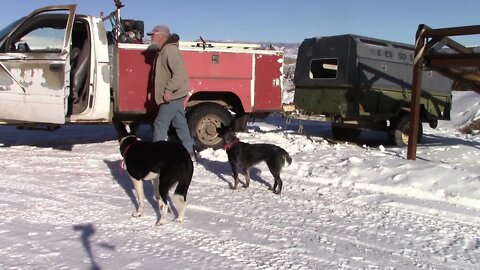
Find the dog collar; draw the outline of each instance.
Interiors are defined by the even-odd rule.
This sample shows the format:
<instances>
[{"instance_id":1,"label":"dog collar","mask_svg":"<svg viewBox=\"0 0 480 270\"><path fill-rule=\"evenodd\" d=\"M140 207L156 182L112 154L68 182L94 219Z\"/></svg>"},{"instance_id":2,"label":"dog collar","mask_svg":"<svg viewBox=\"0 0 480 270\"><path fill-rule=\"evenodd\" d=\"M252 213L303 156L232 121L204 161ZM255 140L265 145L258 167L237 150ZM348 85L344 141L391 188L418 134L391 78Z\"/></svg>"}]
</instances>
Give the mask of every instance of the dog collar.
<instances>
[{"instance_id":1,"label":"dog collar","mask_svg":"<svg viewBox=\"0 0 480 270\"><path fill-rule=\"evenodd\" d=\"M228 150L236 144L240 142L238 138L237 137L234 141L228 144L224 144L224 148L223 146L224 150L228 151L226 150Z\"/></svg>"},{"instance_id":2,"label":"dog collar","mask_svg":"<svg viewBox=\"0 0 480 270\"><path fill-rule=\"evenodd\" d=\"M123 155L124 159L126 158L127 154L128 151L131 146L138 143L140 141L137 141L132 143L126 147L124 152Z\"/></svg>"}]
</instances>

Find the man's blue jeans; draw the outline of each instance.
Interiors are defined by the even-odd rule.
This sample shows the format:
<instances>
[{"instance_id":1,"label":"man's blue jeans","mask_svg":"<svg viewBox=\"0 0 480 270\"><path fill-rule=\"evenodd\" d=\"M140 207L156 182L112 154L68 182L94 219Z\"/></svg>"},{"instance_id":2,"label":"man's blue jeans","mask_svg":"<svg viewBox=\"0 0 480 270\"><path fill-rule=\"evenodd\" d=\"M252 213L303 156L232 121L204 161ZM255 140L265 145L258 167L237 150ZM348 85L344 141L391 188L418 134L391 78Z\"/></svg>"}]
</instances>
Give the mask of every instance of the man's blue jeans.
<instances>
[{"instance_id":1,"label":"man's blue jeans","mask_svg":"<svg viewBox=\"0 0 480 270\"><path fill-rule=\"evenodd\" d=\"M180 140L189 153L194 153L194 142L191 136L186 119L183 104L184 97L179 99L173 100L168 103L164 103L160 105L158 113L156 118L154 122L154 126L153 141L163 141L167 140L168 130L171 122L175 129Z\"/></svg>"}]
</instances>

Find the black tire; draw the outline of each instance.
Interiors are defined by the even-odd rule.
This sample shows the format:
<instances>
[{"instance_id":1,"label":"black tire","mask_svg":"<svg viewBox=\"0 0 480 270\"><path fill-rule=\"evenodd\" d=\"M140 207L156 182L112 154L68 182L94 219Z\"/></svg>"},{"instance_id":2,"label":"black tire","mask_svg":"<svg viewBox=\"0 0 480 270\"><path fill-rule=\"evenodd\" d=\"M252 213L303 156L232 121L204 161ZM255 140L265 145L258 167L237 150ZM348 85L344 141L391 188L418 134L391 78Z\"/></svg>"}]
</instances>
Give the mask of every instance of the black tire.
<instances>
[{"instance_id":1,"label":"black tire","mask_svg":"<svg viewBox=\"0 0 480 270\"><path fill-rule=\"evenodd\" d=\"M391 143L397 146L402 147L408 146L408 142L410 125L410 114L404 114L400 116L400 117L393 121L389 131L389 139ZM420 143L423 135L423 127L420 121L417 142Z\"/></svg>"},{"instance_id":2,"label":"black tire","mask_svg":"<svg viewBox=\"0 0 480 270\"><path fill-rule=\"evenodd\" d=\"M332 123L331 127L333 136L336 140L347 141L353 141L357 140L360 135L362 131L361 129L350 128L342 126L338 126L337 124L333 123Z\"/></svg>"},{"instance_id":3,"label":"black tire","mask_svg":"<svg viewBox=\"0 0 480 270\"><path fill-rule=\"evenodd\" d=\"M200 151L210 147L217 150L223 146L223 142L216 129L224 125L229 125L232 121L233 118L229 111L223 107L215 103L204 103L194 107L188 112L187 117L188 125L193 138L194 138L197 150Z\"/></svg>"}]
</instances>

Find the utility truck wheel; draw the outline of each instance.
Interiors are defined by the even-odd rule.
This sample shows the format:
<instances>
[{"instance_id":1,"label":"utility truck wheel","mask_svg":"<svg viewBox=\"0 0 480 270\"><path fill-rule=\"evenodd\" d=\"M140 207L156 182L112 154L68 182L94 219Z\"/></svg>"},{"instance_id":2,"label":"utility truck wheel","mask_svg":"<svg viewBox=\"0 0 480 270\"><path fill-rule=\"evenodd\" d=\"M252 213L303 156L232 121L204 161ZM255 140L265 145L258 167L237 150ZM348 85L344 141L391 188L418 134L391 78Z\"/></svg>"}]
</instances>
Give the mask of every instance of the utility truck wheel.
<instances>
[{"instance_id":1,"label":"utility truck wheel","mask_svg":"<svg viewBox=\"0 0 480 270\"><path fill-rule=\"evenodd\" d=\"M333 136L335 139L343 141L352 141L357 140L361 133L361 129L350 128L342 126L340 126L334 123L332 123L331 127Z\"/></svg>"},{"instance_id":2,"label":"utility truck wheel","mask_svg":"<svg viewBox=\"0 0 480 270\"><path fill-rule=\"evenodd\" d=\"M229 111L223 107L215 103L204 103L194 107L188 112L187 117L188 125L193 138L194 138L197 150L200 151L210 147L217 150L223 146L222 138L218 135L217 130L222 125L229 125L232 121L233 118Z\"/></svg>"},{"instance_id":3,"label":"utility truck wheel","mask_svg":"<svg viewBox=\"0 0 480 270\"><path fill-rule=\"evenodd\" d=\"M391 143L397 146L403 147L408 145L409 134L410 126L410 114L404 114L395 121L392 124L389 131L389 138ZM421 122L419 125L419 129L417 141L420 143L423 135L423 128Z\"/></svg>"}]
</instances>

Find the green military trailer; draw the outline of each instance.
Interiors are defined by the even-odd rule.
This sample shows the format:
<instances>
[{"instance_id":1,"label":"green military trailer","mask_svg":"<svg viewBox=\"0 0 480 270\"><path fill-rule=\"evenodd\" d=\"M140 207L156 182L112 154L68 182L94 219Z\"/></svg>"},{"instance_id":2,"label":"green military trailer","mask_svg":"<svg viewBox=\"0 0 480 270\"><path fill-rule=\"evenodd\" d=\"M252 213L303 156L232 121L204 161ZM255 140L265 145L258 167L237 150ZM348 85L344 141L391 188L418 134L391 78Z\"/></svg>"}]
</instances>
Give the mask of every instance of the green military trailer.
<instances>
[{"instance_id":1,"label":"green military trailer","mask_svg":"<svg viewBox=\"0 0 480 270\"><path fill-rule=\"evenodd\" d=\"M332 133L336 139L345 140L353 140L357 138L363 129L386 131L392 143L400 146L408 144L409 117L414 57L414 46L406 44L354 35L338 35L340 36L320 37L305 39L299 48L294 78L295 89L294 100L294 106L285 106L285 112L291 117L298 119L318 120L332 122ZM421 103L421 121L427 123L433 128L437 127L438 120L449 120L451 104L451 80L433 71L423 72L422 80L423 84ZM422 129L420 125L419 140L423 134Z\"/></svg>"}]
</instances>

